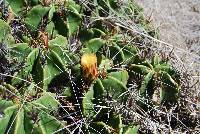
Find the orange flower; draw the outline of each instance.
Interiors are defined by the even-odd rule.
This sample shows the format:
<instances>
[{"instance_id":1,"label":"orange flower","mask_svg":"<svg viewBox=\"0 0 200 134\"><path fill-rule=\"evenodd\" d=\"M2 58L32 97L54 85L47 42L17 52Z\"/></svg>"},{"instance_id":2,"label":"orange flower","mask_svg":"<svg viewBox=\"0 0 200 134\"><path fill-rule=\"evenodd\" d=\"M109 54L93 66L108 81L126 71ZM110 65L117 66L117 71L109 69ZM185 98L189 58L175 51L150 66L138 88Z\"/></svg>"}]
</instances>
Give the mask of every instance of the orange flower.
<instances>
[{"instance_id":1,"label":"orange flower","mask_svg":"<svg viewBox=\"0 0 200 134\"><path fill-rule=\"evenodd\" d=\"M97 64L97 58L95 54L87 53L85 54L83 54L81 58L81 64L84 77L89 79L92 80L96 79L98 75Z\"/></svg>"}]
</instances>

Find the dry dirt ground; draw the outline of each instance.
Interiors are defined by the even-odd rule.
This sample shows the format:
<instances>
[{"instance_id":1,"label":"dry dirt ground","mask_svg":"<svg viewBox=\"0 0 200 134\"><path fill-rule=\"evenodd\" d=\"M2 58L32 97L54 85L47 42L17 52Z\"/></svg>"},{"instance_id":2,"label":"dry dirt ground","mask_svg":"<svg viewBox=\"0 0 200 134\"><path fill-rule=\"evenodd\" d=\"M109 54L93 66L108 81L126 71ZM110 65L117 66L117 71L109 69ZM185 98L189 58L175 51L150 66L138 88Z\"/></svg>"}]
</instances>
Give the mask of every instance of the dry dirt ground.
<instances>
[{"instance_id":1,"label":"dry dirt ground","mask_svg":"<svg viewBox=\"0 0 200 134\"><path fill-rule=\"evenodd\" d=\"M200 0L136 0L138 3L144 7L145 14L146 16L151 18L155 26L159 28L160 32L160 39L173 45L184 49L190 50L190 52L197 54L200 56Z\"/></svg>"}]
</instances>

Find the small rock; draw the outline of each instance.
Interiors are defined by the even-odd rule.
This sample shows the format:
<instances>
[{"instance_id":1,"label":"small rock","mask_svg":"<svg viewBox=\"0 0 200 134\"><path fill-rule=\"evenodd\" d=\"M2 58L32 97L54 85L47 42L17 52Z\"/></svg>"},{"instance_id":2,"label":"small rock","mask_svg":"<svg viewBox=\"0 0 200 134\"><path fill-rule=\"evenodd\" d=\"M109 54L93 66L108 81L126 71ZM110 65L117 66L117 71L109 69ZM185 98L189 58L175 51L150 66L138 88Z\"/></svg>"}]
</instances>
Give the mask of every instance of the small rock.
<instances>
[{"instance_id":1,"label":"small rock","mask_svg":"<svg viewBox=\"0 0 200 134\"><path fill-rule=\"evenodd\" d=\"M198 5L193 6L193 11L199 13L200 13L200 4L196 4Z\"/></svg>"}]
</instances>

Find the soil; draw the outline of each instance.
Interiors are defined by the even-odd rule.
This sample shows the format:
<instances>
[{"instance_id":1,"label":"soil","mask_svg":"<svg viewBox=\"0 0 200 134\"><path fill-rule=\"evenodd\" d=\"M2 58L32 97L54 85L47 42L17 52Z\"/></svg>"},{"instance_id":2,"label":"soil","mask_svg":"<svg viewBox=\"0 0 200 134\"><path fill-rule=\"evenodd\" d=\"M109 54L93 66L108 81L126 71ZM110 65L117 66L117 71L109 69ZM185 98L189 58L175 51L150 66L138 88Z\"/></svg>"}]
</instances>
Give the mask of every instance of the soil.
<instances>
[{"instance_id":1,"label":"soil","mask_svg":"<svg viewBox=\"0 0 200 134\"><path fill-rule=\"evenodd\" d=\"M145 14L149 19L150 17L152 21L155 26L159 28L160 34L160 40L171 44L180 48L182 48L188 50L192 53L197 54L200 56L200 0L136 0L140 5L144 7Z\"/></svg>"}]
</instances>

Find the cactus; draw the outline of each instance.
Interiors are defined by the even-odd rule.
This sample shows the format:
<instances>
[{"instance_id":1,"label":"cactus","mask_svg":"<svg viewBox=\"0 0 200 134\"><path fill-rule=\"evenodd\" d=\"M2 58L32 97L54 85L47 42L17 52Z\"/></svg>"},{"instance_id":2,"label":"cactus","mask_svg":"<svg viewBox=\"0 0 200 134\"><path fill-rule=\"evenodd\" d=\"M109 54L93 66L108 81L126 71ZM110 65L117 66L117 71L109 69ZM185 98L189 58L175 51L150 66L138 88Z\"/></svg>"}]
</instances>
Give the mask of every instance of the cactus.
<instances>
[{"instance_id":1,"label":"cactus","mask_svg":"<svg viewBox=\"0 0 200 134\"><path fill-rule=\"evenodd\" d=\"M146 61L142 63L144 65L140 65L132 64L129 69L132 71L142 75L144 75L144 79L141 84L139 91L139 95L142 97L144 97L150 100L152 100L156 87L160 87L160 100L155 100L157 101L156 103L175 102L177 101L179 94L180 87L179 80L176 79L179 78L176 71L174 71L168 63L164 62L159 58L157 54L152 58L151 64ZM159 80L159 84L158 82Z\"/></svg>"},{"instance_id":2,"label":"cactus","mask_svg":"<svg viewBox=\"0 0 200 134\"><path fill-rule=\"evenodd\" d=\"M15 133L28 133L31 131L35 133L41 132L44 133L51 133L55 131L60 128L64 128L63 122L59 121L54 117L50 114L50 112L59 110L58 109L58 103L56 99L55 98L55 94L49 92L45 92L40 95L42 96L36 99L37 100L32 100L32 101L28 99L29 96L23 96L23 94L15 93L18 95L12 97L12 101L8 101L1 98L0 102L1 110L4 113L2 118L0 118L0 125L1 123L0 129L2 133L10 132ZM4 84L4 86L1 86L1 93L6 95L6 91L16 89L8 84ZM23 100L23 97L27 98L26 100ZM11 123L11 125L8 124Z\"/></svg>"},{"instance_id":3,"label":"cactus","mask_svg":"<svg viewBox=\"0 0 200 134\"><path fill-rule=\"evenodd\" d=\"M3 113L0 119L0 131L3 133L9 132L14 133L40 133L45 134L54 133L58 133L70 131L77 132L76 128L78 127L87 133L106 133L133 134L138 132L139 125L126 123L123 115L117 112L108 102L116 102L119 104L126 104L128 99L130 90L128 88L133 75L136 73L144 76L138 90L139 96L151 101L155 92L156 81L160 81L160 99L159 104L171 101L176 102L179 96L180 85L179 81L180 77L178 73L174 71L170 64L163 62L157 54L151 59L142 59L140 55L140 48L133 43L124 39L132 39L132 36L125 34L124 29L120 27L111 19L103 19L114 12L119 15L125 11L129 14L135 12L135 20L141 20L141 27L152 33L151 28L140 14L141 9L130 5L127 9L120 9L119 3L114 0L102 0L92 1L91 11L77 1L70 0L66 1L57 1L53 2L34 0L27 1L23 0L6 0L6 4L14 15L17 20L8 21L0 19L0 42L6 44L8 51L5 56L8 60L13 71L10 74L14 76L4 81L0 81L0 115ZM66 113L73 116L73 120L62 116ZM62 108L62 105L72 105L72 109ZM61 100L55 96L65 96ZM84 16L90 13L89 20ZM16 22L22 29L17 29ZM83 122L73 123L78 120ZM69 130L66 128L69 124ZM95 8L92 4L96 4ZM22 19L19 22L18 18ZM76 44L75 48L72 47Z\"/></svg>"}]
</instances>

